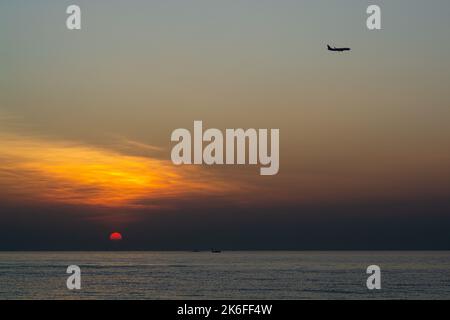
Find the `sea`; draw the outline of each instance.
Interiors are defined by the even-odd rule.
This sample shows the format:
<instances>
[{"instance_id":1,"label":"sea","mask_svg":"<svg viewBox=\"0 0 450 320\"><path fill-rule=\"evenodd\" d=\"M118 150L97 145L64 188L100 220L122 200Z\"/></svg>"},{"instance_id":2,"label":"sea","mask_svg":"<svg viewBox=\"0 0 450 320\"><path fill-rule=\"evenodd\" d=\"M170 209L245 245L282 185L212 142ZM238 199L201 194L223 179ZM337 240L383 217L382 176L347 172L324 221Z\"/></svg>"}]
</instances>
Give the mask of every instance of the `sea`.
<instances>
[{"instance_id":1,"label":"sea","mask_svg":"<svg viewBox=\"0 0 450 320\"><path fill-rule=\"evenodd\" d=\"M195 300L202 299L285 299L289 300L300 299L450 299L450 252L430 251L426 252L404 251L371 252L339 251L326 252L298 251L225 251L220 253L204 252L139 252L0 252L0 299L171 299ZM368 276L366 268L372 264L380 267L381 289L368 290L366 283ZM69 265L79 266L81 273L81 289L68 290L66 283L70 274L66 273Z\"/></svg>"}]
</instances>

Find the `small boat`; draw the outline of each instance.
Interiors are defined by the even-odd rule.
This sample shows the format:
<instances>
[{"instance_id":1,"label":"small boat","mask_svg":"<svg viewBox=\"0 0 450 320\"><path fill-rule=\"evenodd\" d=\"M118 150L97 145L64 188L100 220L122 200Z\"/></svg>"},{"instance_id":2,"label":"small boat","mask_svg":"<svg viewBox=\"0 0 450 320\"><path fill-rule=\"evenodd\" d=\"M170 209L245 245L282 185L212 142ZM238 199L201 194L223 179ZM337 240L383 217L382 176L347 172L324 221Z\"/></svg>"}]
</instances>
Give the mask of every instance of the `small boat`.
<instances>
[{"instance_id":1,"label":"small boat","mask_svg":"<svg viewBox=\"0 0 450 320\"><path fill-rule=\"evenodd\" d=\"M221 250L213 249L211 249L211 252L214 253L221 253Z\"/></svg>"}]
</instances>

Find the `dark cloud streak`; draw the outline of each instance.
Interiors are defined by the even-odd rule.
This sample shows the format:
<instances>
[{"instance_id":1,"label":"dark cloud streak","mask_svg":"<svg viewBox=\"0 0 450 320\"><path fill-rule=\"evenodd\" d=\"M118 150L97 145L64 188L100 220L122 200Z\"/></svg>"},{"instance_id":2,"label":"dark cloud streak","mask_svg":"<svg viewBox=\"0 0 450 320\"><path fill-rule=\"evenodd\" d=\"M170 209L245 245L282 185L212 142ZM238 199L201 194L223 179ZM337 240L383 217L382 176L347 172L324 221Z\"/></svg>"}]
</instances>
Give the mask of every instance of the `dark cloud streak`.
<instances>
[{"instance_id":1,"label":"dark cloud streak","mask_svg":"<svg viewBox=\"0 0 450 320\"><path fill-rule=\"evenodd\" d=\"M193 206L175 210L143 211L128 212L121 217L121 212L96 212L100 219L94 220L87 213L88 208L62 207L48 207L32 208L12 206L1 204L2 210L11 214L1 216L0 250L189 250L196 249L207 250L212 247L228 250L444 250L450 249L450 239L447 234L450 229L450 200L426 199L413 201L401 201L378 203L356 203L331 206L321 205L286 207L246 208L223 205L219 208L213 206L199 209ZM120 245L110 243L107 239L110 231L119 230L125 236Z\"/></svg>"}]
</instances>

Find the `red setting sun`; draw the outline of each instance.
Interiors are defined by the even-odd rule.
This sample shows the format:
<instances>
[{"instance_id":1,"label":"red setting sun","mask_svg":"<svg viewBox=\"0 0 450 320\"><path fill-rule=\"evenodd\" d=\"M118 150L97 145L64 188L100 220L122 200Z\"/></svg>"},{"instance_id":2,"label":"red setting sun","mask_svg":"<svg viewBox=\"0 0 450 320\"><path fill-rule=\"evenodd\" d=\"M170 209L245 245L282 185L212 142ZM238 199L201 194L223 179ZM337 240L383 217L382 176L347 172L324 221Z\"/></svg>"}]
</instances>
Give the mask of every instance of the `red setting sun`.
<instances>
[{"instance_id":1,"label":"red setting sun","mask_svg":"<svg viewBox=\"0 0 450 320\"><path fill-rule=\"evenodd\" d=\"M121 233L117 232L113 232L112 234L111 232L109 239L112 241L117 241L122 240L122 236Z\"/></svg>"}]
</instances>

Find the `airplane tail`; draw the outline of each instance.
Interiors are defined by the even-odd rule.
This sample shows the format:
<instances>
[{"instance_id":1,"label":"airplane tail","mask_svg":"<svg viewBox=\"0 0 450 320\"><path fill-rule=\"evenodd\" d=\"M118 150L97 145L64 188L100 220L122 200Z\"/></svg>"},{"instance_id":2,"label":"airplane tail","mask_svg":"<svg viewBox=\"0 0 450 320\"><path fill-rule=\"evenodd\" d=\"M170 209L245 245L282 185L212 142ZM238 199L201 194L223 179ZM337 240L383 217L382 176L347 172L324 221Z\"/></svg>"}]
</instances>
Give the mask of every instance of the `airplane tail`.
<instances>
[{"instance_id":1,"label":"airplane tail","mask_svg":"<svg viewBox=\"0 0 450 320\"><path fill-rule=\"evenodd\" d=\"M328 50L331 50L332 49L328 44L327 46Z\"/></svg>"}]
</instances>

